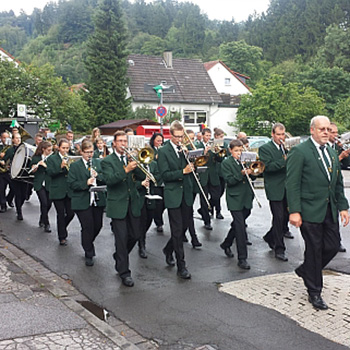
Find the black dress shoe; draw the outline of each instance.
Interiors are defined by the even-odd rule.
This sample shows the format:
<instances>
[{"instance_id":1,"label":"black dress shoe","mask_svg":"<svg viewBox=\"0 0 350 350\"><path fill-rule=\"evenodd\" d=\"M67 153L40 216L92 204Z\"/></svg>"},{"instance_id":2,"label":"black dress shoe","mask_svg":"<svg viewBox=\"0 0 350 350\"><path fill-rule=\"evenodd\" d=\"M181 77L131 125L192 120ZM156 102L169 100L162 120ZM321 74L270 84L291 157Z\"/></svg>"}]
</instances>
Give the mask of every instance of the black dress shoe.
<instances>
[{"instance_id":1,"label":"black dress shoe","mask_svg":"<svg viewBox=\"0 0 350 350\"><path fill-rule=\"evenodd\" d=\"M313 296L309 296L308 301L317 309L323 310L327 310L328 308L327 304L324 301L321 296L315 295Z\"/></svg>"},{"instance_id":2,"label":"black dress shoe","mask_svg":"<svg viewBox=\"0 0 350 350\"><path fill-rule=\"evenodd\" d=\"M131 276L128 276L123 278L122 277L122 281L123 285L128 287L132 287L134 286L134 282Z\"/></svg>"},{"instance_id":3,"label":"black dress shoe","mask_svg":"<svg viewBox=\"0 0 350 350\"><path fill-rule=\"evenodd\" d=\"M68 244L66 239L62 239L64 240L60 240L59 244L62 246L67 246L67 244Z\"/></svg>"},{"instance_id":4,"label":"black dress shoe","mask_svg":"<svg viewBox=\"0 0 350 350\"><path fill-rule=\"evenodd\" d=\"M48 224L44 226L44 232L51 233L50 225Z\"/></svg>"},{"instance_id":5,"label":"black dress shoe","mask_svg":"<svg viewBox=\"0 0 350 350\"><path fill-rule=\"evenodd\" d=\"M167 253L163 248L163 252L165 256L166 263L170 266L175 266L175 261L172 254Z\"/></svg>"},{"instance_id":6,"label":"black dress shoe","mask_svg":"<svg viewBox=\"0 0 350 350\"><path fill-rule=\"evenodd\" d=\"M275 256L276 259L280 260L285 262L289 260L288 259L285 254L286 253L276 253Z\"/></svg>"},{"instance_id":7,"label":"black dress shoe","mask_svg":"<svg viewBox=\"0 0 350 350\"><path fill-rule=\"evenodd\" d=\"M189 271L185 268L182 269L177 271L177 274L180 278L185 279L190 279L191 277L191 273L190 275Z\"/></svg>"},{"instance_id":8,"label":"black dress shoe","mask_svg":"<svg viewBox=\"0 0 350 350\"><path fill-rule=\"evenodd\" d=\"M233 258L234 256L234 254L232 252L230 247L224 247L223 244L220 244L220 246L224 251L225 255L230 258Z\"/></svg>"},{"instance_id":9,"label":"black dress shoe","mask_svg":"<svg viewBox=\"0 0 350 350\"><path fill-rule=\"evenodd\" d=\"M284 233L284 236L285 238L294 239L294 237L290 231L288 231Z\"/></svg>"},{"instance_id":10,"label":"black dress shoe","mask_svg":"<svg viewBox=\"0 0 350 350\"><path fill-rule=\"evenodd\" d=\"M14 207L14 206L13 202L7 201L8 206L12 208Z\"/></svg>"},{"instance_id":11,"label":"black dress shoe","mask_svg":"<svg viewBox=\"0 0 350 350\"><path fill-rule=\"evenodd\" d=\"M42 222L40 221L39 221L39 227L42 228L46 225Z\"/></svg>"},{"instance_id":12,"label":"black dress shoe","mask_svg":"<svg viewBox=\"0 0 350 350\"><path fill-rule=\"evenodd\" d=\"M201 244L196 236L192 239L192 242L191 240L192 246L193 248L200 247L202 246L202 242Z\"/></svg>"},{"instance_id":13,"label":"black dress shoe","mask_svg":"<svg viewBox=\"0 0 350 350\"><path fill-rule=\"evenodd\" d=\"M188 240L186 236L186 234L184 234L183 238L183 242L186 243L188 242Z\"/></svg>"},{"instance_id":14,"label":"black dress shoe","mask_svg":"<svg viewBox=\"0 0 350 350\"><path fill-rule=\"evenodd\" d=\"M22 221L23 221L23 217L22 213L17 213L17 220Z\"/></svg>"},{"instance_id":15,"label":"black dress shoe","mask_svg":"<svg viewBox=\"0 0 350 350\"><path fill-rule=\"evenodd\" d=\"M346 252L346 249L341 243L340 246L338 250L338 252Z\"/></svg>"},{"instance_id":16,"label":"black dress shoe","mask_svg":"<svg viewBox=\"0 0 350 350\"><path fill-rule=\"evenodd\" d=\"M148 258L147 257L147 255L144 247L140 247L139 250L139 256L144 259Z\"/></svg>"},{"instance_id":17,"label":"black dress shoe","mask_svg":"<svg viewBox=\"0 0 350 350\"><path fill-rule=\"evenodd\" d=\"M267 240L266 236L263 237L264 240L268 245L271 250L274 250L274 245L271 241Z\"/></svg>"},{"instance_id":18,"label":"black dress shoe","mask_svg":"<svg viewBox=\"0 0 350 350\"><path fill-rule=\"evenodd\" d=\"M249 270L250 268L250 264L249 266L248 262L244 259L238 261L238 266L242 269Z\"/></svg>"},{"instance_id":19,"label":"black dress shoe","mask_svg":"<svg viewBox=\"0 0 350 350\"><path fill-rule=\"evenodd\" d=\"M246 240L246 244L247 246L251 246L252 244L253 243L248 240Z\"/></svg>"},{"instance_id":20,"label":"black dress shoe","mask_svg":"<svg viewBox=\"0 0 350 350\"><path fill-rule=\"evenodd\" d=\"M224 219L224 218L220 212L216 214L216 219Z\"/></svg>"},{"instance_id":21,"label":"black dress shoe","mask_svg":"<svg viewBox=\"0 0 350 350\"><path fill-rule=\"evenodd\" d=\"M206 230L213 230L213 227L209 224L205 224L204 227Z\"/></svg>"},{"instance_id":22,"label":"black dress shoe","mask_svg":"<svg viewBox=\"0 0 350 350\"><path fill-rule=\"evenodd\" d=\"M1 207L0 209L0 213L5 213L7 210L7 208L5 207Z\"/></svg>"},{"instance_id":23,"label":"black dress shoe","mask_svg":"<svg viewBox=\"0 0 350 350\"><path fill-rule=\"evenodd\" d=\"M85 265L88 266L92 266L94 265L94 261L92 257L85 257Z\"/></svg>"},{"instance_id":24,"label":"black dress shoe","mask_svg":"<svg viewBox=\"0 0 350 350\"><path fill-rule=\"evenodd\" d=\"M163 232L163 226L158 226L156 230L158 230L156 231L160 233Z\"/></svg>"}]
</instances>

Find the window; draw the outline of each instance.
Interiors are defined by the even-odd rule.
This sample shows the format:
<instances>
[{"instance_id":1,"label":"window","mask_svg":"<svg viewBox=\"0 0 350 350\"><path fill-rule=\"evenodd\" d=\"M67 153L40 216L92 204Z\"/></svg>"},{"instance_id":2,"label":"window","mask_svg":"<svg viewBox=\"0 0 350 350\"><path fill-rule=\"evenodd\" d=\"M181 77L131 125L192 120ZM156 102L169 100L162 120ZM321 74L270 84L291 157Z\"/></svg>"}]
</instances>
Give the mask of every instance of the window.
<instances>
[{"instance_id":1,"label":"window","mask_svg":"<svg viewBox=\"0 0 350 350\"><path fill-rule=\"evenodd\" d=\"M225 78L225 86L230 86L231 85L230 78Z\"/></svg>"},{"instance_id":2,"label":"window","mask_svg":"<svg viewBox=\"0 0 350 350\"><path fill-rule=\"evenodd\" d=\"M206 112L200 111L184 111L184 123L187 124L197 124L206 123Z\"/></svg>"}]
</instances>

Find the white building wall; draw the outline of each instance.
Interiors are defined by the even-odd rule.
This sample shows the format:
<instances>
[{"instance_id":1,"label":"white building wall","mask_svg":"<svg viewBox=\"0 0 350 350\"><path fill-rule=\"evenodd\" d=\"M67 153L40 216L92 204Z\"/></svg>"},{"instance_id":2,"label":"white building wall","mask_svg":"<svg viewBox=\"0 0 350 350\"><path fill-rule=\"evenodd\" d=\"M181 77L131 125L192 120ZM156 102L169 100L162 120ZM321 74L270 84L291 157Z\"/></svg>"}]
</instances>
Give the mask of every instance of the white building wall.
<instances>
[{"instance_id":1,"label":"white building wall","mask_svg":"<svg viewBox=\"0 0 350 350\"><path fill-rule=\"evenodd\" d=\"M2 60L6 60L11 61L15 63L16 67L18 67L18 63L12 58L6 54L6 53L1 50L0 51L0 59Z\"/></svg>"},{"instance_id":2,"label":"white building wall","mask_svg":"<svg viewBox=\"0 0 350 350\"><path fill-rule=\"evenodd\" d=\"M238 109L237 107L219 107L221 108L216 107L215 111L213 110L212 110L208 127L212 130L217 127L223 130L227 136L234 136L237 132L236 128L233 127L228 125L228 121L233 123L236 121L236 117Z\"/></svg>"},{"instance_id":3,"label":"white building wall","mask_svg":"<svg viewBox=\"0 0 350 350\"><path fill-rule=\"evenodd\" d=\"M208 73L215 87L219 94L223 93L233 95L238 95L250 93L246 86L235 76L226 69L221 63L218 63L210 69ZM229 79L230 81L229 85L225 85L225 79Z\"/></svg>"}]
</instances>

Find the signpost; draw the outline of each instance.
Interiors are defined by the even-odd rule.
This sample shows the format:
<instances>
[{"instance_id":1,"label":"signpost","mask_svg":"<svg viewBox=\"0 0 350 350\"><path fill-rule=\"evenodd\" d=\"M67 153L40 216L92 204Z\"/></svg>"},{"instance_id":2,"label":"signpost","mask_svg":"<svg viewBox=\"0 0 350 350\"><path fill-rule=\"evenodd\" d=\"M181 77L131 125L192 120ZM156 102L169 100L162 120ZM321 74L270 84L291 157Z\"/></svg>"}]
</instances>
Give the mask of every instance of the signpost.
<instances>
[{"instance_id":1,"label":"signpost","mask_svg":"<svg viewBox=\"0 0 350 350\"><path fill-rule=\"evenodd\" d=\"M26 105L22 104L17 104L17 116L20 117L26 117Z\"/></svg>"},{"instance_id":2,"label":"signpost","mask_svg":"<svg viewBox=\"0 0 350 350\"><path fill-rule=\"evenodd\" d=\"M156 110L156 113L158 117L162 118L166 116L167 115L167 111L166 107L162 106L158 106Z\"/></svg>"}]
</instances>

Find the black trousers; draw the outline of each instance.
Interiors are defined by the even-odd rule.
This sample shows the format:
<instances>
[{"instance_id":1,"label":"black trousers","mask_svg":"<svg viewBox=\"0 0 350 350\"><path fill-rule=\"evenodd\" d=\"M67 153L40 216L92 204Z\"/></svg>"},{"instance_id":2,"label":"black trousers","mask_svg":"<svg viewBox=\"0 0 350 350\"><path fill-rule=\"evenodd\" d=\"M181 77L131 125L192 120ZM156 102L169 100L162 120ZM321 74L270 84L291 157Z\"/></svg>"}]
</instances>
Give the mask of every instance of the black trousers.
<instances>
[{"instance_id":1,"label":"black trousers","mask_svg":"<svg viewBox=\"0 0 350 350\"><path fill-rule=\"evenodd\" d=\"M188 230L192 239L197 239L194 222L194 213L193 206L191 206L186 225L183 226L183 232L184 236L187 230ZM194 199L195 201L196 194L194 194Z\"/></svg>"},{"instance_id":2,"label":"black trousers","mask_svg":"<svg viewBox=\"0 0 350 350\"><path fill-rule=\"evenodd\" d=\"M85 210L76 210L75 213L77 214L79 221L81 225L81 238L82 246L85 252L85 257L91 258L95 255L95 251L94 242L100 231L102 227L103 223L103 215L104 207L91 206Z\"/></svg>"},{"instance_id":3,"label":"black trousers","mask_svg":"<svg viewBox=\"0 0 350 350\"><path fill-rule=\"evenodd\" d=\"M160 195L163 199L154 201L156 204L155 205L156 207L153 213L154 215L153 219L157 227L162 226L164 225L163 218L163 213L165 209L164 200L164 188L162 187L154 187L153 192L153 194L158 195Z\"/></svg>"},{"instance_id":4,"label":"black trousers","mask_svg":"<svg viewBox=\"0 0 350 350\"><path fill-rule=\"evenodd\" d=\"M7 173L1 173L0 176L0 205L2 208L6 208L6 201L11 202L13 201L14 196L14 192L12 184L12 181L9 172L5 172ZM6 197L6 189L8 185L10 189L9 193Z\"/></svg>"},{"instance_id":5,"label":"black trousers","mask_svg":"<svg viewBox=\"0 0 350 350\"><path fill-rule=\"evenodd\" d=\"M183 196L180 207L176 208L168 208L168 214L171 232L171 237L164 248L164 253L171 254L175 251L176 260L178 269L180 270L186 267L184 254L183 241L183 233L184 227L188 227L188 223L189 217L192 213L191 209L192 207L187 205Z\"/></svg>"},{"instance_id":6,"label":"black trousers","mask_svg":"<svg viewBox=\"0 0 350 350\"><path fill-rule=\"evenodd\" d=\"M54 205L57 213L57 226L58 238L60 241L66 239L68 235L67 228L69 224L72 220L74 216L74 212L71 208L71 200L67 195L65 198L58 200L53 200Z\"/></svg>"},{"instance_id":7,"label":"black trousers","mask_svg":"<svg viewBox=\"0 0 350 350\"><path fill-rule=\"evenodd\" d=\"M155 209L150 209L147 205L147 197L141 210L140 224L141 230L140 234L140 238L138 242L139 247L141 247L145 248L146 238L146 234L151 225L155 213Z\"/></svg>"},{"instance_id":8,"label":"black trousers","mask_svg":"<svg viewBox=\"0 0 350 350\"><path fill-rule=\"evenodd\" d=\"M219 177L220 181L220 184L218 189L217 189L219 197L218 198L215 202L211 196L210 202L211 206L213 209L215 208L216 213L220 213L221 211L221 198L223 195L225 191L225 180L221 177ZM214 191L216 190L215 188Z\"/></svg>"},{"instance_id":9,"label":"black trousers","mask_svg":"<svg viewBox=\"0 0 350 350\"><path fill-rule=\"evenodd\" d=\"M303 222L300 230L305 243L304 262L295 270L303 279L310 296L320 295L323 285L322 270L333 258L338 252L340 245L339 223L334 223L332 217L330 206L328 206L326 217L322 223Z\"/></svg>"},{"instance_id":10,"label":"black trousers","mask_svg":"<svg viewBox=\"0 0 350 350\"><path fill-rule=\"evenodd\" d=\"M22 213L22 207L26 199L27 193L27 191L29 184L25 182L13 179L12 182L12 187L14 191L15 197L15 202L16 212L18 213Z\"/></svg>"},{"instance_id":11,"label":"black trousers","mask_svg":"<svg viewBox=\"0 0 350 350\"><path fill-rule=\"evenodd\" d=\"M134 217L131 211L131 206L129 205L128 211L126 217L123 219L112 219L112 230L114 234L115 240L115 252L113 255L115 262L115 268L121 278L127 277L131 275L131 272L129 268L129 254L132 250L136 243L140 237L140 217Z\"/></svg>"},{"instance_id":12,"label":"black trousers","mask_svg":"<svg viewBox=\"0 0 350 350\"><path fill-rule=\"evenodd\" d=\"M40 217L39 222L44 224L45 225L49 225L49 222L48 213L52 205L52 200L49 199L49 193L44 186L38 191L37 190L37 194L40 204Z\"/></svg>"},{"instance_id":13,"label":"black trousers","mask_svg":"<svg viewBox=\"0 0 350 350\"><path fill-rule=\"evenodd\" d=\"M285 228L288 224L289 215L287 207L287 202L286 197L281 201L271 201L269 202L272 215L272 225L270 229L264 237L264 240L269 243L275 247L275 254L283 253L286 248L284 242L284 238Z\"/></svg>"},{"instance_id":14,"label":"black trousers","mask_svg":"<svg viewBox=\"0 0 350 350\"><path fill-rule=\"evenodd\" d=\"M232 246L234 239L236 239L236 245L237 249L238 259L239 260L247 259L247 247L246 243L245 222L245 214L243 210L239 211L230 211L233 220L231 223L231 227L222 245L223 248L228 248Z\"/></svg>"}]
</instances>

